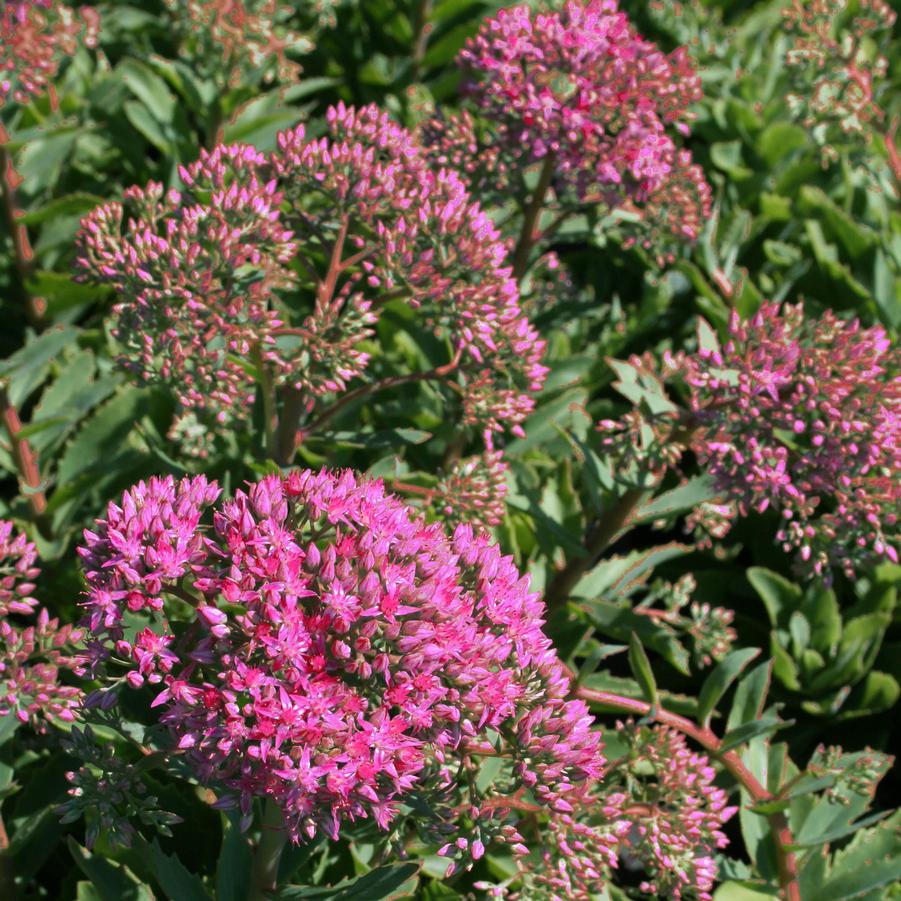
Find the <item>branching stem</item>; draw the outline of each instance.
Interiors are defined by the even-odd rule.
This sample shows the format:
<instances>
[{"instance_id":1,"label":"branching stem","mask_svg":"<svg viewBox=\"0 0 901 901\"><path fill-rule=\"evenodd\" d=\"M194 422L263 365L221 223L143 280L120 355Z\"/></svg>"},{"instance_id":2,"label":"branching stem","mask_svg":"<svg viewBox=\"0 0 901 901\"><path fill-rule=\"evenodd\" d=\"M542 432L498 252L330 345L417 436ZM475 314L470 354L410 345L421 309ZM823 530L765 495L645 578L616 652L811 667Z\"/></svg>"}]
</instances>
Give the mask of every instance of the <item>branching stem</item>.
<instances>
[{"instance_id":1,"label":"branching stem","mask_svg":"<svg viewBox=\"0 0 901 901\"><path fill-rule=\"evenodd\" d=\"M536 228L543 206L545 198L553 177L556 164L556 156L555 152L549 152L545 158L539 176L538 182L525 212L519 237L513 254L512 275L517 282L521 281L527 270L532 249L536 240Z\"/></svg>"},{"instance_id":2,"label":"branching stem","mask_svg":"<svg viewBox=\"0 0 901 901\"><path fill-rule=\"evenodd\" d=\"M643 717L651 716L655 721L678 730L697 743L720 762L756 804L774 800L775 796L758 780L734 750L722 751L722 742L710 728L703 728L686 718L657 706L652 709L648 702L579 686L574 693L581 699L610 709ZM783 810L765 815L769 821L774 841L781 888L785 901L801 901L797 861L792 850L794 839L787 819Z\"/></svg>"}]
</instances>

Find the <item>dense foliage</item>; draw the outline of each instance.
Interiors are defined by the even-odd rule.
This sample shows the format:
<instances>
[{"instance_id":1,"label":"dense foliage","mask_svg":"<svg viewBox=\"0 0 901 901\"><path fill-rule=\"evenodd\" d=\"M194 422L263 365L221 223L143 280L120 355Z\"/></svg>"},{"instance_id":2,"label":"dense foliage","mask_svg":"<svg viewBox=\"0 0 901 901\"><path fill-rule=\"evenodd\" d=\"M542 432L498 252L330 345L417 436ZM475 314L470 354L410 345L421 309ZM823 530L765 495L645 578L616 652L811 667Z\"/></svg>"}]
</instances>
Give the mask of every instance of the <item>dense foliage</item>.
<instances>
[{"instance_id":1,"label":"dense foliage","mask_svg":"<svg viewBox=\"0 0 901 901\"><path fill-rule=\"evenodd\" d=\"M483 0L149 0L145 4L0 0L0 479L0 896L3 900L520 899L876 900L901 895L901 843L892 752L901 673L897 595L901 579L901 170L901 25L885 0L550 1L508 6Z\"/></svg>"}]
</instances>

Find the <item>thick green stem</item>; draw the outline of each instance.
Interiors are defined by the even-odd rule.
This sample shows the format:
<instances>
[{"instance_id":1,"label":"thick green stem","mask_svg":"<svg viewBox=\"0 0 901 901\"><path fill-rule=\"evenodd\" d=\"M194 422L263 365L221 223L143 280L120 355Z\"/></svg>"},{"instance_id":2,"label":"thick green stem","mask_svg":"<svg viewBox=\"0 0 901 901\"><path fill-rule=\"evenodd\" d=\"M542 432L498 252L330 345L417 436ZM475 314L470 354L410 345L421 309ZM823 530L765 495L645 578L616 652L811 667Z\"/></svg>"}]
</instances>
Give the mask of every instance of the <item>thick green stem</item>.
<instances>
[{"instance_id":1,"label":"thick green stem","mask_svg":"<svg viewBox=\"0 0 901 901\"><path fill-rule=\"evenodd\" d=\"M278 452L278 417L276 407L275 390L271 374L264 359L261 346L257 343L253 350L253 358L258 371L258 381L262 398L264 412L265 446L267 457L271 459L276 459Z\"/></svg>"},{"instance_id":2,"label":"thick green stem","mask_svg":"<svg viewBox=\"0 0 901 901\"><path fill-rule=\"evenodd\" d=\"M597 704L609 709L645 717L651 715L655 721L679 731L696 742L718 760L755 803L762 803L774 800L774 796L751 772L735 750L722 751L721 740L708 728L704 728L686 718L657 706L653 708L647 702L585 687L576 687L576 696L590 703ZM767 815L774 841L781 888L785 901L801 901L797 862L792 847L794 840L788 821L783 810Z\"/></svg>"},{"instance_id":3,"label":"thick green stem","mask_svg":"<svg viewBox=\"0 0 901 901\"><path fill-rule=\"evenodd\" d=\"M647 490L634 488L626 491L605 515L600 523L586 538L583 554L568 561L564 568L558 571L551 581L545 593L545 602L549 610L553 610L568 600L575 585L606 549L629 523L630 518L648 494Z\"/></svg>"},{"instance_id":4,"label":"thick green stem","mask_svg":"<svg viewBox=\"0 0 901 901\"><path fill-rule=\"evenodd\" d=\"M546 194L550 186L556 163L556 153L550 152L545 158L533 195L526 209L519 237L514 251L512 267L512 276L517 282L521 281L528 268L530 255L536 239L536 228L543 206Z\"/></svg>"},{"instance_id":5,"label":"thick green stem","mask_svg":"<svg viewBox=\"0 0 901 901\"><path fill-rule=\"evenodd\" d=\"M284 829L284 818L273 801L266 799L260 839L254 851L250 890L248 894L248 901L267 901L271 893L278 889L278 871L282 853L287 840L287 835Z\"/></svg>"},{"instance_id":6,"label":"thick green stem","mask_svg":"<svg viewBox=\"0 0 901 901\"><path fill-rule=\"evenodd\" d=\"M0 814L0 896L7 901L15 901L19 896L15 881L15 874L9 852L9 839L2 816Z\"/></svg>"}]
</instances>

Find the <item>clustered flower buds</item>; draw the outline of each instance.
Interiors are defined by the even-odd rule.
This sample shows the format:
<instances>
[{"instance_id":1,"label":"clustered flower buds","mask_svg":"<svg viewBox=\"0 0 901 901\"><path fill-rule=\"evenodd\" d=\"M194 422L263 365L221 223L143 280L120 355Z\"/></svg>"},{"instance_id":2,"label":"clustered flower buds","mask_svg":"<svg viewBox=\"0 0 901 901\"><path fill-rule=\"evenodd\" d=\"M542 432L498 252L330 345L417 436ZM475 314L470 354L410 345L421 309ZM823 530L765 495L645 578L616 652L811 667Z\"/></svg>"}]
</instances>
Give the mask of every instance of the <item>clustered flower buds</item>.
<instances>
[{"instance_id":1,"label":"clustered flower buds","mask_svg":"<svg viewBox=\"0 0 901 901\"><path fill-rule=\"evenodd\" d=\"M477 523L484 526L494 526L502 521L505 508L504 501L507 491L507 477L508 467L499 451L486 451L482 455L455 462L450 471L439 482L431 499L432 504L446 522L455 524L462 522Z\"/></svg>"},{"instance_id":2,"label":"clustered flower buds","mask_svg":"<svg viewBox=\"0 0 901 901\"><path fill-rule=\"evenodd\" d=\"M635 357L630 364L640 377L653 376L660 392L655 411L632 410L622 421L604 420L599 426L611 451L625 453L633 465L644 452L652 472L659 476L678 461L679 450L689 446L720 492L718 503L694 515L693 525L708 522L708 533L722 538L730 517L775 509L783 520L776 536L786 552L797 552L801 566L828 579L834 566L852 577L857 567L885 558L898 562L898 526L901 498L901 357L882 327L865 328L856 320L844 321L827 311L819 319L805 316L803 307L767 303L747 322L732 314L728 341L721 348L712 330L704 322L697 354L670 357L664 368L668 380L680 375L690 391L686 410L665 396L660 378L649 360ZM665 448L675 449L675 455L664 456Z\"/></svg>"},{"instance_id":3,"label":"clustered flower buds","mask_svg":"<svg viewBox=\"0 0 901 901\"><path fill-rule=\"evenodd\" d=\"M2 4L0 11L0 107L9 102L24 104L44 93L55 76L62 59L74 53L80 40L87 46L93 46L97 39L99 28L99 17L92 7L82 7L76 10L56 0L14 0Z\"/></svg>"},{"instance_id":4,"label":"clustered flower buds","mask_svg":"<svg viewBox=\"0 0 901 901\"><path fill-rule=\"evenodd\" d=\"M60 668L72 668L76 661L66 652L69 646L80 639L80 632L67 625L61 627L57 618L51 619L46 609L40 609L35 624L20 629L10 618L10 614L31 616L38 602L31 596L35 586L33 581L39 574L36 548L23 534L16 534L12 523L0 519L0 717L13 714L23 723L31 723L35 728L43 729L47 719L72 720L82 694L78 687L65 685L59 681Z\"/></svg>"},{"instance_id":5,"label":"clustered flower buds","mask_svg":"<svg viewBox=\"0 0 901 901\"><path fill-rule=\"evenodd\" d=\"M62 744L64 750L82 763L79 768L65 774L70 786L67 790L69 799L55 809L63 825L85 818L85 844L91 849L101 834L114 846L131 847L137 834L133 821L137 821L163 835L171 835L170 825L181 821L181 817L160 808L158 798L149 793L141 775L141 763L126 758L121 749L99 743L91 726L73 727Z\"/></svg>"},{"instance_id":6,"label":"clustered flower buds","mask_svg":"<svg viewBox=\"0 0 901 901\"><path fill-rule=\"evenodd\" d=\"M729 843L722 828L738 807L728 806L726 793L714 785L715 770L707 756L688 749L684 736L667 727L649 727L619 723L618 738L625 743L625 753L606 769L602 780L584 786L571 811L555 814L541 834L541 845L521 864L523 889L514 896L523 899L571 899L586 901L602 891L617 869L636 871L641 875L640 890L655 897L688 898L710 901L717 871L714 854Z\"/></svg>"},{"instance_id":7,"label":"clustered flower buds","mask_svg":"<svg viewBox=\"0 0 901 901\"><path fill-rule=\"evenodd\" d=\"M694 661L700 667L706 667L726 656L738 636L732 626L734 611L692 599L698 584L693 576L687 573L675 583L660 581L654 584L646 597L634 608L636 613L650 617L673 634L686 636L691 642Z\"/></svg>"},{"instance_id":8,"label":"clustered flower buds","mask_svg":"<svg viewBox=\"0 0 901 901\"><path fill-rule=\"evenodd\" d=\"M269 797L279 806L294 840L321 832L337 838L342 822L369 817L386 830L411 791L442 796L456 789L461 758L495 734L509 738L517 783L564 810L567 791L598 772L599 737L582 701L566 701L569 684L541 627L544 604L488 537L461 524L449 538L440 524L427 525L377 482L358 481L352 473L302 472L267 477L215 507L220 489L200 476L176 483L171 477L138 484L107 511L80 549L88 585L86 625L93 637L84 653L94 672L125 670L125 681L135 688L147 683L159 689L152 704L200 779L222 786L223 804L238 803L246 822L254 797ZM489 807L479 822L479 843L507 825ZM478 855L478 845L462 837L454 847ZM200 522L209 507L214 507L211 529Z\"/></svg>"},{"instance_id":9,"label":"clustered flower buds","mask_svg":"<svg viewBox=\"0 0 901 901\"><path fill-rule=\"evenodd\" d=\"M275 0L165 0L166 6L172 11L175 28L183 47L201 70L214 77L224 86L244 85L257 79L268 80L275 77L285 80L298 77L301 67L289 58L288 51L299 53L312 49L309 41L285 24L295 10L289 5Z\"/></svg>"},{"instance_id":10,"label":"clustered flower buds","mask_svg":"<svg viewBox=\"0 0 901 901\"><path fill-rule=\"evenodd\" d=\"M786 551L797 551L802 562L820 574L837 565L851 576L858 564L885 557L897 563L898 519L901 509L901 357L882 327L863 328L858 321L843 321L828 311L817 319L804 316L804 307L766 303L749 322L733 315L728 342L723 347L705 346L690 361L685 377L692 390L691 411L698 428L690 444L726 498L735 502L741 515L774 507L784 521L776 536Z\"/></svg>"},{"instance_id":11,"label":"clustered flower buds","mask_svg":"<svg viewBox=\"0 0 901 901\"><path fill-rule=\"evenodd\" d=\"M837 151L830 144L842 135L858 135L869 138L868 128L884 116L876 100L880 81L887 73L888 59L874 51L876 36L881 32L890 32L897 16L884 0L859 0L850 19L846 0L795 0L783 11L785 32L793 41L785 56L794 87L786 99L792 113L807 128L811 129L814 137L823 147L823 162L827 163L837 158Z\"/></svg>"},{"instance_id":12,"label":"clustered flower buds","mask_svg":"<svg viewBox=\"0 0 901 901\"><path fill-rule=\"evenodd\" d=\"M526 5L500 10L468 43L458 59L468 75L466 88L487 128L468 113L437 117L423 128L424 139L436 159L455 168L480 192L507 192L523 168L534 162L550 168L558 213L588 203L635 214L625 232L629 243L638 243L665 258L670 243L696 239L710 208L710 189L688 151L678 149L670 130L688 134L689 105L700 98L700 79L685 48L666 54L637 33L613 0L569 0L556 11L535 13Z\"/></svg>"},{"instance_id":13,"label":"clustered flower buds","mask_svg":"<svg viewBox=\"0 0 901 901\"><path fill-rule=\"evenodd\" d=\"M455 173L432 166L411 135L372 106L358 111L340 105L327 113L330 136L309 140L302 126L279 135L277 151L266 156L245 145L219 146L180 172L184 190L166 192L159 184L127 191L123 202L102 206L84 219L78 265L93 278L112 284L120 294L114 330L124 348L121 362L144 382L161 381L173 386L185 411L222 423L245 421L259 381L269 380L282 389L295 392L308 416L323 395L341 392L368 367L369 354L360 343L371 336L381 307L393 300L406 302L454 348L455 361L440 372L462 397L465 423L489 433L508 427L516 433L547 373L540 361L545 346L523 313L498 232Z\"/></svg>"}]
</instances>

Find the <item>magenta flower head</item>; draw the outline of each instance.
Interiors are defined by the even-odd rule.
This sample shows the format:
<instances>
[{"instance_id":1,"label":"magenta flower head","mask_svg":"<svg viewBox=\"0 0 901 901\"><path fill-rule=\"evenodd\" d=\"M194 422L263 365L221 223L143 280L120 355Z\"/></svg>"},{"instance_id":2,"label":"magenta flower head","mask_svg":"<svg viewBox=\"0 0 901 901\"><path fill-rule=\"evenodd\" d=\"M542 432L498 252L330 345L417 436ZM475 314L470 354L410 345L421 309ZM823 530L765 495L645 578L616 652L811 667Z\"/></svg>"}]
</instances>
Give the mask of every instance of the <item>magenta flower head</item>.
<instances>
[{"instance_id":1,"label":"magenta flower head","mask_svg":"<svg viewBox=\"0 0 901 901\"><path fill-rule=\"evenodd\" d=\"M4 2L0 8L0 108L10 102L23 104L44 93L56 74L61 61L74 53L80 41L89 47L96 43L99 29L99 18L96 10L84 6L76 10L55 0L14 0L14 2Z\"/></svg>"},{"instance_id":2,"label":"magenta flower head","mask_svg":"<svg viewBox=\"0 0 901 901\"><path fill-rule=\"evenodd\" d=\"M411 135L373 106L359 111L339 105L327 113L329 136L310 140L302 127L280 134L276 152L266 156L245 145L219 146L179 173L185 189L167 191L155 184L126 192L123 204L111 202L84 219L77 264L86 275L114 286L119 295L114 332L123 346L122 364L144 381L172 385L186 415L174 429L182 438L196 428L193 419L220 424L245 422L259 382L272 385L314 423L322 397L341 394L369 367L373 329L385 304L405 303L451 347L452 360L428 375L447 386L451 397L467 396L478 384L481 403L467 406L466 422L487 430L518 429L547 373L540 360L545 346L522 312L517 288L505 263L506 248L488 216L470 197L457 174L431 165Z\"/></svg>"},{"instance_id":3,"label":"magenta flower head","mask_svg":"<svg viewBox=\"0 0 901 901\"><path fill-rule=\"evenodd\" d=\"M85 623L92 636L84 655L98 674L109 655L128 662L127 684L155 686L152 706L199 777L222 788L222 804L237 803L247 819L254 797L272 798L284 814L286 828L295 840L321 832L336 837L343 822L368 818L387 830L406 797L431 793L446 799L457 787L461 756L493 735L510 738L517 780L554 801L595 772L599 738L582 703L564 700L569 685L542 630L543 604L514 566L486 537L461 524L450 538L439 524L429 525L376 481L359 480L352 472L306 471L268 476L220 503L218 487L201 477L175 482L171 477L138 484L108 509L80 549L88 587ZM477 841L505 825L487 810Z\"/></svg>"},{"instance_id":4,"label":"magenta flower head","mask_svg":"<svg viewBox=\"0 0 901 901\"><path fill-rule=\"evenodd\" d=\"M653 200L653 210L667 200L674 202L668 214L679 222L662 230L671 237L693 240L710 204L709 190L699 169L690 165L688 152L679 152L669 130L688 133L689 105L700 98L700 81L692 61L683 47L667 55L637 33L613 0L568 1L555 11L534 13L526 4L499 11L496 17L486 21L458 58L470 77L466 89L493 130L492 142L481 139L470 119L438 120L427 131L435 146L435 153L474 177L483 171L478 159L483 152L480 143L500 148L505 172L539 160L553 172L553 188L561 201L599 202L615 207ZM671 178L694 189L664 188Z\"/></svg>"},{"instance_id":5,"label":"magenta flower head","mask_svg":"<svg viewBox=\"0 0 901 901\"><path fill-rule=\"evenodd\" d=\"M45 730L47 721L57 720L72 721L82 693L79 688L59 683L60 669L71 669L75 664L74 658L67 654L66 647L80 639L80 633L69 626L60 627L57 619L51 619L45 608L39 611L35 624L20 628L10 616L31 616L38 602L32 595L35 589L34 580L39 574L36 548L23 533L17 533L12 522L0 520L0 718L13 714L23 723L31 723L37 730Z\"/></svg>"},{"instance_id":6,"label":"magenta flower head","mask_svg":"<svg viewBox=\"0 0 901 901\"><path fill-rule=\"evenodd\" d=\"M898 561L898 518L901 513L901 356L881 327L863 328L858 321L843 321L827 310L819 319L805 316L803 307L766 303L749 322L733 316L728 342L720 349L712 337L687 364L687 379L693 391L691 405L698 427L691 444L726 499L736 503L741 514L775 508L784 521L777 535L787 552L796 550L803 564L819 574L836 565L852 576L856 567L883 558Z\"/></svg>"}]
</instances>

